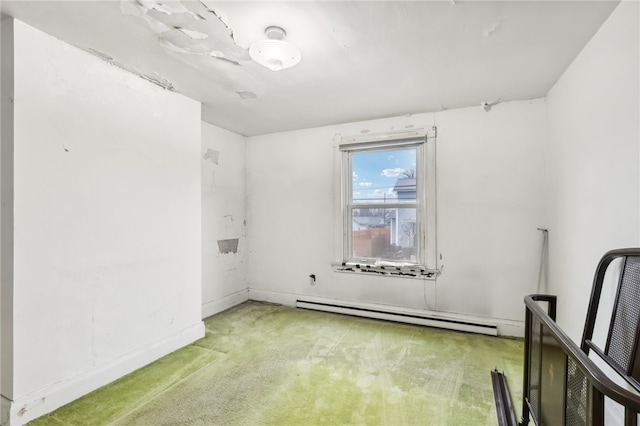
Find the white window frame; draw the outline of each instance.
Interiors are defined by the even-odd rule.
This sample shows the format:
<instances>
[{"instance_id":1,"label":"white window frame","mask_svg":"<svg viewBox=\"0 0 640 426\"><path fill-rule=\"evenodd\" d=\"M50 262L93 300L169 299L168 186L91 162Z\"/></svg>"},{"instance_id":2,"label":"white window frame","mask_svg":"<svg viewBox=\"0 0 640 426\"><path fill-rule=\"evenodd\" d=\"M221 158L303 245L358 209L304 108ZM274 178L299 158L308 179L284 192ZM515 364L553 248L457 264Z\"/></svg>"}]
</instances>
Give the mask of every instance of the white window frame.
<instances>
[{"instance_id":1,"label":"white window frame","mask_svg":"<svg viewBox=\"0 0 640 426\"><path fill-rule=\"evenodd\" d=\"M421 128L410 133L396 134L373 135L364 140L360 137L341 138L338 148L340 159L340 252L339 261L334 264L339 271L360 272L375 272L385 275L397 275L409 277L434 278L439 274L436 255L436 190L435 141L436 130L434 126L429 133ZM352 210L359 208L416 208L416 263L404 261L398 264L381 260L362 258L352 258ZM416 202L376 203L353 203L352 154L399 149L404 148L416 148L416 175L419 179L416 183Z\"/></svg>"}]
</instances>

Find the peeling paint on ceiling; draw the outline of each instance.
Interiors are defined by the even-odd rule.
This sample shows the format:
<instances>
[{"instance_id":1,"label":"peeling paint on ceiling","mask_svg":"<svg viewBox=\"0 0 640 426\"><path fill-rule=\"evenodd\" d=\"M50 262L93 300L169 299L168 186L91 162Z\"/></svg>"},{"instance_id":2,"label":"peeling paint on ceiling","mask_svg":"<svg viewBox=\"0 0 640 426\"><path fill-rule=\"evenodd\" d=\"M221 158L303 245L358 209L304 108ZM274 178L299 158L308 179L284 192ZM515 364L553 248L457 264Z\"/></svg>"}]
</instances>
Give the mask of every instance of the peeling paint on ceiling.
<instances>
[{"instance_id":1,"label":"peeling paint on ceiling","mask_svg":"<svg viewBox=\"0 0 640 426\"><path fill-rule=\"evenodd\" d=\"M80 46L107 61L202 103L202 120L246 136L455 108L484 105L490 108L493 100L508 101L540 98L550 89L615 8L619 0L533 1L230 1L197 0L47 1L1 0L2 12L76 46ZM275 25L286 29L288 41L300 49L304 59L295 67L275 73L250 60L247 47L265 37L264 28Z\"/></svg>"},{"instance_id":2,"label":"peeling paint on ceiling","mask_svg":"<svg viewBox=\"0 0 640 426\"><path fill-rule=\"evenodd\" d=\"M237 64L244 61L250 61L248 50L238 45L234 38L233 32L229 27L216 13L203 3L199 1L161 3L153 0L138 0L132 1L122 0L120 4L123 15L141 18L147 23L150 29L157 33L158 41L163 48L179 53L190 55L205 55L218 59L224 59ZM188 58L184 58L184 62L190 62Z\"/></svg>"},{"instance_id":3,"label":"peeling paint on ceiling","mask_svg":"<svg viewBox=\"0 0 640 426\"><path fill-rule=\"evenodd\" d=\"M255 93L247 91L238 91L237 94L243 99L256 99L257 97L257 95Z\"/></svg>"}]
</instances>

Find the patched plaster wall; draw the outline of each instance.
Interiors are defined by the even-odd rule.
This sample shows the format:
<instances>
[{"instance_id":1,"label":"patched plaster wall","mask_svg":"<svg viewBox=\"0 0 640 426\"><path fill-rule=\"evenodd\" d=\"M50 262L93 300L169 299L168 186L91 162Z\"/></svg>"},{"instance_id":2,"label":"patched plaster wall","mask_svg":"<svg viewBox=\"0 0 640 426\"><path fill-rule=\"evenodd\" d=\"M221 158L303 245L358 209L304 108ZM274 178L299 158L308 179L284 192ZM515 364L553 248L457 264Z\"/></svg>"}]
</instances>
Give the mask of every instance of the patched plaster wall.
<instances>
[{"instance_id":1,"label":"patched plaster wall","mask_svg":"<svg viewBox=\"0 0 640 426\"><path fill-rule=\"evenodd\" d=\"M202 178L201 192L202 196L202 317L207 317L236 304L248 299L248 291L246 282L247 258L247 241L245 216L246 198L246 141L244 137L202 121L202 143L201 156Z\"/></svg>"}]
</instances>

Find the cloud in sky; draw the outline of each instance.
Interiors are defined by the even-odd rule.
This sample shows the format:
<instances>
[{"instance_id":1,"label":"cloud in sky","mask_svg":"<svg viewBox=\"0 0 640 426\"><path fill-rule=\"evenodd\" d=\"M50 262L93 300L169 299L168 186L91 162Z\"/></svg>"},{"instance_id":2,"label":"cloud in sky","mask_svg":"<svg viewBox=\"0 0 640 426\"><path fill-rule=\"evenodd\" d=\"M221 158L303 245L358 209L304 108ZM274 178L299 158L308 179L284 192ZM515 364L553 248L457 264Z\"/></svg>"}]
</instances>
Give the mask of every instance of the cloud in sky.
<instances>
[{"instance_id":1,"label":"cloud in sky","mask_svg":"<svg viewBox=\"0 0 640 426\"><path fill-rule=\"evenodd\" d=\"M369 197L376 197L374 198L386 197L387 199L392 198L397 198L397 194L393 190L393 188L388 188L387 190L379 189L374 190L373 192L369 194Z\"/></svg>"},{"instance_id":2,"label":"cloud in sky","mask_svg":"<svg viewBox=\"0 0 640 426\"><path fill-rule=\"evenodd\" d=\"M386 177L398 177L398 176L406 171L406 169L402 168L394 168L390 169L386 169L382 170L382 175Z\"/></svg>"},{"instance_id":3,"label":"cloud in sky","mask_svg":"<svg viewBox=\"0 0 640 426\"><path fill-rule=\"evenodd\" d=\"M371 182L361 182L357 184L360 186L363 187L370 187L374 184Z\"/></svg>"},{"instance_id":4,"label":"cloud in sky","mask_svg":"<svg viewBox=\"0 0 640 426\"><path fill-rule=\"evenodd\" d=\"M358 178L358 174L357 176L356 172L352 172L353 180L357 180Z\"/></svg>"}]
</instances>

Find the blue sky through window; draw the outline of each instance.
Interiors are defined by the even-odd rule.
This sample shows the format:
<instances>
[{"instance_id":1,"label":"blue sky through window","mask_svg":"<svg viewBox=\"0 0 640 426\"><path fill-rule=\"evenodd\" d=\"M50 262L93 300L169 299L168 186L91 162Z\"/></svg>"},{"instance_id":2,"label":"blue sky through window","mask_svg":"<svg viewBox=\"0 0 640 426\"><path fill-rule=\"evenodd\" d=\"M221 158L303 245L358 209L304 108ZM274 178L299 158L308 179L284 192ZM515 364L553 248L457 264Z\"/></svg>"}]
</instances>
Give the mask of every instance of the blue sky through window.
<instances>
[{"instance_id":1,"label":"blue sky through window","mask_svg":"<svg viewBox=\"0 0 640 426\"><path fill-rule=\"evenodd\" d=\"M354 202L392 202L396 201L397 195L393 190L398 177L403 177L402 173L407 170L416 170L416 148L411 148L369 152L352 153L352 169L353 175L352 194Z\"/></svg>"}]
</instances>

